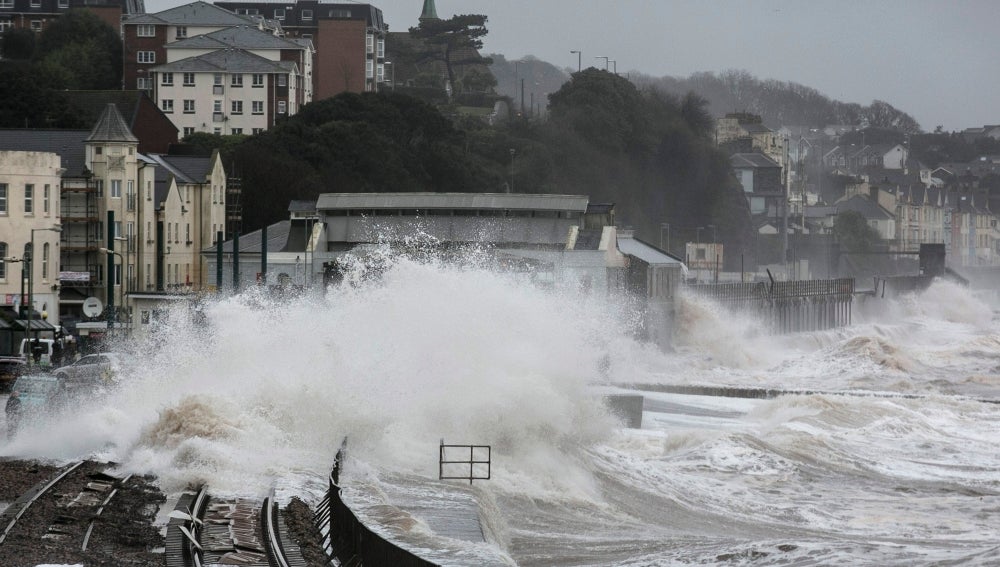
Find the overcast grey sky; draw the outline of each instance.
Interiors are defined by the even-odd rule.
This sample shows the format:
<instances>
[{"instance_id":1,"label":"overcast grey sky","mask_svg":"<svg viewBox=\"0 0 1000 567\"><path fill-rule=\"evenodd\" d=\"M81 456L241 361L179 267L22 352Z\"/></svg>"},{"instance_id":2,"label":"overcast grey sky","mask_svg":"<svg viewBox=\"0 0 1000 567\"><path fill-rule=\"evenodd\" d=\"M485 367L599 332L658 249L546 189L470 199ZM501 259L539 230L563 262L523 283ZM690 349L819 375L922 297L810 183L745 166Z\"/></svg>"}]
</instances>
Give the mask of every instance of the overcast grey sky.
<instances>
[{"instance_id":1,"label":"overcast grey sky","mask_svg":"<svg viewBox=\"0 0 1000 567\"><path fill-rule=\"evenodd\" d=\"M436 0L437 14L444 19L458 13L482 13L489 17L484 53L500 53L512 60L530 54L561 67L576 68L577 58L570 50L581 50L583 66L605 64L595 56L607 56L617 61L618 72L638 71L650 75L687 76L694 72L744 69L760 77L807 84L834 99L865 104L879 98L914 116L926 131L941 125L948 131L1000 122L1000 36L995 29L1000 20L1000 0L467 0ZM417 23L424 0L374 0L392 31L404 31ZM146 0L148 13L187 3L182 0Z\"/></svg>"}]
</instances>

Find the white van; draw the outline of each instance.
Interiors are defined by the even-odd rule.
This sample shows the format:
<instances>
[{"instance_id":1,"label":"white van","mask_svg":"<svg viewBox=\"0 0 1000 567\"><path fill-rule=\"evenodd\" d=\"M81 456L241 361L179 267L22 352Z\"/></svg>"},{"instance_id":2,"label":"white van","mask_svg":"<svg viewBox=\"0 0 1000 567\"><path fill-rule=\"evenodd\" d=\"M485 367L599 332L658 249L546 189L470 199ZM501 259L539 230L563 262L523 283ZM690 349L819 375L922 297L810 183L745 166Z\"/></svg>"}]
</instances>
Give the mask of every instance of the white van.
<instances>
[{"instance_id":1,"label":"white van","mask_svg":"<svg viewBox=\"0 0 1000 567\"><path fill-rule=\"evenodd\" d=\"M51 366L51 362L53 351L54 339L33 339L22 339L18 353L19 357L30 364L35 364L34 354L31 349L32 345L36 340L41 350L41 353L37 362L39 366Z\"/></svg>"}]
</instances>

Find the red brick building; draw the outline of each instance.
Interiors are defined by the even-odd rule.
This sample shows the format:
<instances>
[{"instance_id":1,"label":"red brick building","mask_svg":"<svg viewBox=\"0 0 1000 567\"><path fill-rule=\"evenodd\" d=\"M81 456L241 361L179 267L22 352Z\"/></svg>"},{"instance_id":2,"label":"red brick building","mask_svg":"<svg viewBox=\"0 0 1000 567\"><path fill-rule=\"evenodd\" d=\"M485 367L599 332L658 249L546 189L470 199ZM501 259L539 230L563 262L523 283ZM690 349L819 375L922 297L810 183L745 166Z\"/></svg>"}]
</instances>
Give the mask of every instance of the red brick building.
<instances>
[{"instance_id":1,"label":"red brick building","mask_svg":"<svg viewBox=\"0 0 1000 567\"><path fill-rule=\"evenodd\" d=\"M45 29L51 22L72 9L85 9L95 14L118 32L122 16L144 13L144 0L0 0L0 36L6 29L28 29L39 32Z\"/></svg>"},{"instance_id":2,"label":"red brick building","mask_svg":"<svg viewBox=\"0 0 1000 567\"><path fill-rule=\"evenodd\" d=\"M293 0L285 3L218 1L215 5L232 11L239 15L277 21L286 37L311 39L317 51L313 75L313 101L327 98L343 92L379 91L385 75L384 68L385 58L384 45L387 28L383 20L381 10L369 4L345 4L323 3L317 0Z\"/></svg>"}]
</instances>

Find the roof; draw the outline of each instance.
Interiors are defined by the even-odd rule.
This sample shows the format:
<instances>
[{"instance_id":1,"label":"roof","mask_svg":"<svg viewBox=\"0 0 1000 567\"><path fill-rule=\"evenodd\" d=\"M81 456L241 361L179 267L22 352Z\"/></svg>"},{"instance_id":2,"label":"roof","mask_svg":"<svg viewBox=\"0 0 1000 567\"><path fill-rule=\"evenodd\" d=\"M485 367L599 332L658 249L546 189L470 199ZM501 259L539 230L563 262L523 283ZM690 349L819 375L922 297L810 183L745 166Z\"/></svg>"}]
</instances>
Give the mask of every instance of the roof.
<instances>
[{"instance_id":1,"label":"roof","mask_svg":"<svg viewBox=\"0 0 1000 567\"><path fill-rule=\"evenodd\" d=\"M105 109L96 123L86 141L91 142L125 142L138 143L138 139L132 132L121 113L119 111L114 103L108 103L105 107Z\"/></svg>"},{"instance_id":2,"label":"roof","mask_svg":"<svg viewBox=\"0 0 1000 567\"><path fill-rule=\"evenodd\" d=\"M319 196L316 205L317 211L351 209L499 209L569 211L586 212L589 197L578 195L531 194L488 193L416 193L326 193Z\"/></svg>"},{"instance_id":3,"label":"roof","mask_svg":"<svg viewBox=\"0 0 1000 567\"><path fill-rule=\"evenodd\" d=\"M241 49L233 48L224 48L202 55L183 59L154 67L150 71L159 72L184 72L275 73L295 73L298 67L294 62L286 61L273 61Z\"/></svg>"},{"instance_id":4,"label":"roof","mask_svg":"<svg viewBox=\"0 0 1000 567\"><path fill-rule=\"evenodd\" d=\"M891 220L895 217L882 207L865 196L861 195L856 195L848 199L836 204L837 214L847 211L859 212L866 220Z\"/></svg>"},{"instance_id":5,"label":"roof","mask_svg":"<svg viewBox=\"0 0 1000 567\"><path fill-rule=\"evenodd\" d=\"M315 200L291 200L288 209L289 212L315 212L317 201Z\"/></svg>"},{"instance_id":6,"label":"roof","mask_svg":"<svg viewBox=\"0 0 1000 567\"><path fill-rule=\"evenodd\" d=\"M305 250L290 250L288 245L292 224L290 220L283 220L267 226L267 252L300 252ZM258 230L240 236L239 243L239 253L259 254L261 250L262 231ZM233 239L223 241L223 254L233 254ZM203 249L203 253L215 252L216 246L211 246Z\"/></svg>"},{"instance_id":7,"label":"roof","mask_svg":"<svg viewBox=\"0 0 1000 567\"><path fill-rule=\"evenodd\" d=\"M85 163L85 143L91 132L84 130L39 130L17 129L0 129L0 150L19 151L52 152L61 156L61 166L66 170L62 177L77 177L83 174Z\"/></svg>"},{"instance_id":8,"label":"roof","mask_svg":"<svg viewBox=\"0 0 1000 567\"><path fill-rule=\"evenodd\" d=\"M230 11L202 1L197 1L160 12L149 14L141 14L126 18L122 23L126 25L139 24L173 25L190 26L225 26L254 25L254 20L248 17L236 14Z\"/></svg>"},{"instance_id":9,"label":"roof","mask_svg":"<svg viewBox=\"0 0 1000 567\"><path fill-rule=\"evenodd\" d=\"M231 47L242 49L301 49L303 45L288 39L282 38L248 25L229 27L206 34L176 41L165 46L170 49L216 49Z\"/></svg>"},{"instance_id":10,"label":"roof","mask_svg":"<svg viewBox=\"0 0 1000 567\"><path fill-rule=\"evenodd\" d=\"M733 168L758 168L769 167L780 168L780 165L772 159L761 153L739 153L731 156L730 161Z\"/></svg>"},{"instance_id":11,"label":"roof","mask_svg":"<svg viewBox=\"0 0 1000 567\"><path fill-rule=\"evenodd\" d=\"M168 175L172 175L177 178L178 183L189 184L205 184L212 172L212 158L203 156L178 156L162 154L149 154L149 158L162 167L156 169L157 181L162 175L165 180Z\"/></svg>"},{"instance_id":12,"label":"roof","mask_svg":"<svg viewBox=\"0 0 1000 567\"><path fill-rule=\"evenodd\" d=\"M602 228L588 229L582 229L578 231L576 240L573 250L599 250L603 234L603 226Z\"/></svg>"},{"instance_id":13,"label":"roof","mask_svg":"<svg viewBox=\"0 0 1000 567\"><path fill-rule=\"evenodd\" d=\"M632 236L618 232L617 244L619 251L626 255L633 256L651 265L682 265L683 262L678 258L658 248Z\"/></svg>"},{"instance_id":14,"label":"roof","mask_svg":"<svg viewBox=\"0 0 1000 567\"><path fill-rule=\"evenodd\" d=\"M773 132L771 129L764 125L759 123L740 123L741 128L745 130L748 134L768 133Z\"/></svg>"},{"instance_id":15,"label":"roof","mask_svg":"<svg viewBox=\"0 0 1000 567\"><path fill-rule=\"evenodd\" d=\"M357 3L281 2L262 2L218 1L215 5L227 10L256 9L259 15L270 20L275 18L275 9L281 9L285 11L280 22L281 26L286 29L299 27L314 28L318 26L317 20L364 20L367 28L373 31L384 33L388 31L388 27L384 23L382 10L370 4ZM312 10L312 16L307 19L302 17L303 9Z\"/></svg>"}]
</instances>

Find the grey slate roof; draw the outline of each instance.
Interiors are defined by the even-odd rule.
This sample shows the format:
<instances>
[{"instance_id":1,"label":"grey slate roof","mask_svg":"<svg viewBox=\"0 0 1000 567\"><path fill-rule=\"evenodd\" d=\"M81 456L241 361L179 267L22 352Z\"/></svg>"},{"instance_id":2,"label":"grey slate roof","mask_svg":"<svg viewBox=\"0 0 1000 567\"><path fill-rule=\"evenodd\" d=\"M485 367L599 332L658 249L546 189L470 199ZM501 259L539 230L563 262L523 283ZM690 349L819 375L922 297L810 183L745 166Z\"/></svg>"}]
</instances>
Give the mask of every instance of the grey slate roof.
<instances>
[{"instance_id":1,"label":"grey slate roof","mask_svg":"<svg viewBox=\"0 0 1000 567\"><path fill-rule=\"evenodd\" d=\"M225 26L254 25L254 20L248 17L237 14L203 1L199 1L151 14L142 14L127 18L122 22L127 25L136 24L176 25L187 26Z\"/></svg>"},{"instance_id":2,"label":"grey slate roof","mask_svg":"<svg viewBox=\"0 0 1000 567\"><path fill-rule=\"evenodd\" d=\"M180 184L204 184L211 173L212 161L210 157L198 156L178 156L162 154L151 154L147 156L161 166L157 171L157 181L163 175L164 179L169 175L175 176Z\"/></svg>"},{"instance_id":3,"label":"grey slate roof","mask_svg":"<svg viewBox=\"0 0 1000 567\"><path fill-rule=\"evenodd\" d=\"M87 139L88 142L125 142L138 143L138 139L131 131L124 118L114 103L108 103Z\"/></svg>"},{"instance_id":4,"label":"grey slate roof","mask_svg":"<svg viewBox=\"0 0 1000 567\"><path fill-rule=\"evenodd\" d=\"M227 47L242 49L299 49L303 46L295 42L260 30L255 27L245 25L229 27L209 33L176 41L165 46L169 49L219 49Z\"/></svg>"},{"instance_id":5,"label":"grey slate roof","mask_svg":"<svg viewBox=\"0 0 1000 567\"><path fill-rule=\"evenodd\" d=\"M313 213L316 211L317 200L291 200L288 208L288 212Z\"/></svg>"},{"instance_id":6,"label":"grey slate roof","mask_svg":"<svg viewBox=\"0 0 1000 567\"><path fill-rule=\"evenodd\" d=\"M848 199L836 204L838 214L847 211L852 211L860 213L866 220L890 220L895 217L883 208L866 197L861 195L856 195Z\"/></svg>"},{"instance_id":7,"label":"grey slate roof","mask_svg":"<svg viewBox=\"0 0 1000 567\"><path fill-rule=\"evenodd\" d=\"M196 57L191 57L155 67L151 71L158 72L188 72L271 73L295 73L298 67L294 62L286 61L272 61L244 50L232 48L226 48Z\"/></svg>"},{"instance_id":8,"label":"grey slate roof","mask_svg":"<svg viewBox=\"0 0 1000 567\"><path fill-rule=\"evenodd\" d=\"M85 142L90 133L86 130L37 130L15 129L0 129L0 150L19 151L52 152L61 156L61 166L66 170L62 177L77 177L82 174L85 164Z\"/></svg>"},{"instance_id":9,"label":"grey slate roof","mask_svg":"<svg viewBox=\"0 0 1000 567\"><path fill-rule=\"evenodd\" d=\"M621 253L638 258L651 265L678 265L683 264L682 260L654 246L632 236L629 236L618 233L617 246Z\"/></svg>"},{"instance_id":10,"label":"grey slate roof","mask_svg":"<svg viewBox=\"0 0 1000 567\"><path fill-rule=\"evenodd\" d=\"M752 168L760 168L769 167L780 168L779 164L767 156L761 153L739 153L731 156L730 159L732 167L741 169Z\"/></svg>"}]
</instances>

